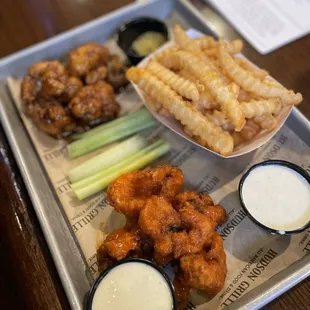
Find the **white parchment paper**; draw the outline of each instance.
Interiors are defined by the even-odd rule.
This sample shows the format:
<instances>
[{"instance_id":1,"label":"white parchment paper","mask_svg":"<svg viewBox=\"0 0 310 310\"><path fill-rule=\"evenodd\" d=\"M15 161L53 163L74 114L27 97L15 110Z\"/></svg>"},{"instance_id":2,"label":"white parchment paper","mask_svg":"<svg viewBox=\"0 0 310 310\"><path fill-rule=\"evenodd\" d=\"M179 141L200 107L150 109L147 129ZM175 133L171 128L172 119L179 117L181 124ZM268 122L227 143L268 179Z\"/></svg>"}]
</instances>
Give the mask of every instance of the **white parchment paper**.
<instances>
[{"instance_id":1,"label":"white parchment paper","mask_svg":"<svg viewBox=\"0 0 310 310\"><path fill-rule=\"evenodd\" d=\"M271 235L259 228L246 216L239 203L237 190L239 181L243 173L253 164L269 159L284 159L300 165L310 172L310 148L291 129L284 125L271 140L259 148L243 156L227 159L221 158L192 143L158 123L157 127L145 133L151 137L158 136L164 137L171 145L171 151L164 157L153 164L167 163L180 167L185 174L185 189L209 193L215 202L221 204L226 210L229 216L228 221L217 230L222 237L227 257L228 273L224 288L217 296L210 300L195 291L192 292L189 309L220 309L231 304L238 298L297 260L310 251L310 229L300 234L292 236L277 236ZM102 151L98 151L74 160L69 160L66 150L66 142L62 140L56 140L39 131L25 115L21 112L20 81L10 78L7 82L26 129L43 164L76 236L94 277L98 276L98 268L96 260L96 240L98 231L110 232L123 224L123 217L112 210L106 201L104 192L98 194L83 201L78 201L71 190L66 174L69 169ZM141 100L130 85L127 90L117 98L121 105L123 113L138 109L142 104Z\"/></svg>"}]
</instances>

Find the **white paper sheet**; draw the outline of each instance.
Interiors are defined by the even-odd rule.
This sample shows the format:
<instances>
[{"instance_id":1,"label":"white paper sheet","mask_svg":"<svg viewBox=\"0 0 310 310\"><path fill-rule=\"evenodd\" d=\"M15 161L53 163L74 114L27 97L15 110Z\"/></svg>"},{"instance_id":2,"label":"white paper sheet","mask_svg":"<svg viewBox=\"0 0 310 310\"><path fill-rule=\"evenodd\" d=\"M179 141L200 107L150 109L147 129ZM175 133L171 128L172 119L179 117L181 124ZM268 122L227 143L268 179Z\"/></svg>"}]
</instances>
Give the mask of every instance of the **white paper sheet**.
<instances>
[{"instance_id":1,"label":"white paper sheet","mask_svg":"<svg viewBox=\"0 0 310 310\"><path fill-rule=\"evenodd\" d=\"M310 33L310 0L203 0L208 4L212 4L241 34L254 48L262 54L266 54L303 36Z\"/></svg>"}]
</instances>

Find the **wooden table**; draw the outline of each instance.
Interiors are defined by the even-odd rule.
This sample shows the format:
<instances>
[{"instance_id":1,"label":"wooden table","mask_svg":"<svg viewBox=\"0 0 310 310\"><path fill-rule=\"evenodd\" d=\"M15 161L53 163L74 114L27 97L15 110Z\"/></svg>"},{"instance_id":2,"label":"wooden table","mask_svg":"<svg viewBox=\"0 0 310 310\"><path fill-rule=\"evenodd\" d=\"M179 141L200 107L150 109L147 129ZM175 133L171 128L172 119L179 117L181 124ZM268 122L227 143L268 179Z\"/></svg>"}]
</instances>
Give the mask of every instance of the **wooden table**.
<instances>
[{"instance_id":1,"label":"wooden table","mask_svg":"<svg viewBox=\"0 0 310 310\"><path fill-rule=\"evenodd\" d=\"M0 309L51 310L69 309L68 303L38 222L24 184L2 128L0 127L0 251ZM4 56L52 36L131 2L131 0L115 0L111 1L97 0L1 0L0 7L0 57ZM245 54L258 65L267 69L276 78L285 85L301 92L304 96L304 103L300 108L304 114L310 117L310 35L297 41L266 56L261 56L249 46L245 46ZM310 309L310 279L308 279L269 305L265 308L271 310L290 309ZM204 7L203 12L220 30L220 34L229 39L237 37L236 32L230 28L225 21L210 9Z\"/></svg>"}]
</instances>

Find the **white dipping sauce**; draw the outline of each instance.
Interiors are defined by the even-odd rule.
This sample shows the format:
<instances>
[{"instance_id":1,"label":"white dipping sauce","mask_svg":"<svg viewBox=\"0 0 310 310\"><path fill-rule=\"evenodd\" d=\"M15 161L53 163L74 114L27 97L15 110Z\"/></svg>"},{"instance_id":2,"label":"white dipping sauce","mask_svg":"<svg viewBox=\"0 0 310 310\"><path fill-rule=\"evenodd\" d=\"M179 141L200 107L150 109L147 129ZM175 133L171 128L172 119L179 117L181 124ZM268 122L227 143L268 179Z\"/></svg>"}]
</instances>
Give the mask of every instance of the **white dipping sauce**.
<instances>
[{"instance_id":1,"label":"white dipping sauce","mask_svg":"<svg viewBox=\"0 0 310 310\"><path fill-rule=\"evenodd\" d=\"M280 232L295 230L301 228L309 222L310 218L310 188L309 184L305 178L297 172L287 167L279 165L268 165L258 167L252 170L245 180L242 187L242 195L244 203L249 212L257 221L266 226Z\"/></svg>"},{"instance_id":2,"label":"white dipping sauce","mask_svg":"<svg viewBox=\"0 0 310 310\"><path fill-rule=\"evenodd\" d=\"M92 306L92 310L173 310L173 302L171 290L167 282L160 272L154 268L146 264L137 262L129 262L120 265L112 269L102 280L96 290L93 299Z\"/></svg>"}]
</instances>

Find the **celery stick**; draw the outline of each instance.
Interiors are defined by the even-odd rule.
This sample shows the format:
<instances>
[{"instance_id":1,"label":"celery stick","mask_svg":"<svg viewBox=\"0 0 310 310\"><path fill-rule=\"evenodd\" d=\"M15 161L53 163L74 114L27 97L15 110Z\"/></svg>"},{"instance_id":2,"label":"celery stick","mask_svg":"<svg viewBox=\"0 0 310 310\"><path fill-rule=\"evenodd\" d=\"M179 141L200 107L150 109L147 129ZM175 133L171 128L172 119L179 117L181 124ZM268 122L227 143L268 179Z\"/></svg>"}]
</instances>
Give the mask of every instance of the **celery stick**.
<instances>
[{"instance_id":1,"label":"celery stick","mask_svg":"<svg viewBox=\"0 0 310 310\"><path fill-rule=\"evenodd\" d=\"M72 182L76 182L80 180L88 177L100 171L105 168L115 164L122 160L128 156L146 147L147 143L146 139L138 134L130 138L111 148L70 170L68 174L69 180Z\"/></svg>"},{"instance_id":2,"label":"celery stick","mask_svg":"<svg viewBox=\"0 0 310 310\"><path fill-rule=\"evenodd\" d=\"M143 108L138 111L116 119L108 122L104 124L98 126L84 133L76 134L72 135L72 139L75 140L82 139L93 135L103 131L109 128L111 128L120 124L128 121L131 119L142 116L143 117L147 117L150 113L144 108Z\"/></svg>"},{"instance_id":3,"label":"celery stick","mask_svg":"<svg viewBox=\"0 0 310 310\"><path fill-rule=\"evenodd\" d=\"M82 188L87 186L99 180L108 175L125 167L138 159L159 146L164 143L165 143L165 139L159 139L159 140L139 151L125 158L125 159L118 163L114 165L107 168L103 169L97 173L77 182L71 184L72 189L77 190L78 188Z\"/></svg>"},{"instance_id":4,"label":"celery stick","mask_svg":"<svg viewBox=\"0 0 310 310\"><path fill-rule=\"evenodd\" d=\"M154 125L155 121L149 113L148 117L141 118L137 119L132 119L125 123L123 123L111 128L80 140L75 141L67 146L68 153L71 158L74 158L85 154L95 150L103 146L126 137L130 135L138 132L150 127Z\"/></svg>"},{"instance_id":5,"label":"celery stick","mask_svg":"<svg viewBox=\"0 0 310 310\"><path fill-rule=\"evenodd\" d=\"M121 175L125 173L131 172L141 168L147 165L156 159L168 152L170 147L168 143L163 143L158 147L125 167L112 173L93 183L85 187L74 190L74 192L78 199L81 200L90 196L106 188L113 181Z\"/></svg>"}]
</instances>

